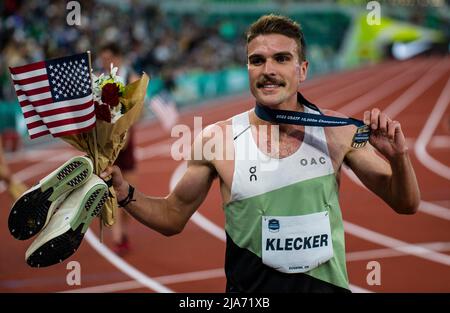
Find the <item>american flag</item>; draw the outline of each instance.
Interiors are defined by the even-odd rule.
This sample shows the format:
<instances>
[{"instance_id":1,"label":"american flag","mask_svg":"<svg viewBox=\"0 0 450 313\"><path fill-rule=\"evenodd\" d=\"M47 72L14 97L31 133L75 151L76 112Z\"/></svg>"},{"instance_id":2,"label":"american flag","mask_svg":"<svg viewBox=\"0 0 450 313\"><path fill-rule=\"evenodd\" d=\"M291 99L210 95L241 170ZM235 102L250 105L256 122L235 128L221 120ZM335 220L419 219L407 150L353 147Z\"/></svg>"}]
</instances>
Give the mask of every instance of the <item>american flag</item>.
<instances>
[{"instance_id":1,"label":"american flag","mask_svg":"<svg viewBox=\"0 0 450 313\"><path fill-rule=\"evenodd\" d=\"M88 52L75 55L38 62L17 67L9 67L16 92L31 139L50 134L56 137L81 133L90 129L95 126L96 119L93 102L91 83L89 59Z\"/></svg>"},{"instance_id":2,"label":"american flag","mask_svg":"<svg viewBox=\"0 0 450 313\"><path fill-rule=\"evenodd\" d=\"M164 92L153 97L150 101L150 107L158 119L161 123L164 129L168 131L175 125L178 120L179 114L177 109L176 104L172 97L168 93Z\"/></svg>"}]
</instances>

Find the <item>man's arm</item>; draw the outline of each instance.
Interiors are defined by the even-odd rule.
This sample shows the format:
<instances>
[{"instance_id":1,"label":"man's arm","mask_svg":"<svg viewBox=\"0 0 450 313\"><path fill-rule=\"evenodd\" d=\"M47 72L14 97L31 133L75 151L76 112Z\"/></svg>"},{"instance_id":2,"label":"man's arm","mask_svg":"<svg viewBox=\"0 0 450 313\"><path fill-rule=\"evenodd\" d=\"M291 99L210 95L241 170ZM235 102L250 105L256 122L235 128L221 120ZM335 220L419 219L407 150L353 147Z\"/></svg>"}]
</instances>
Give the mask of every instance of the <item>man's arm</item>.
<instances>
[{"instance_id":1,"label":"man's arm","mask_svg":"<svg viewBox=\"0 0 450 313\"><path fill-rule=\"evenodd\" d=\"M181 232L189 219L198 208L204 200L216 175L215 169L210 162L202 160L189 160L187 170L172 192L167 197L151 197L135 190L133 200L125 208L131 215L143 224L167 236L174 235ZM113 186L117 194L118 202L127 197L129 184L123 178L119 168L115 166L107 169L101 176L103 179L112 174ZM201 138L194 145L202 144Z\"/></svg>"},{"instance_id":2,"label":"man's arm","mask_svg":"<svg viewBox=\"0 0 450 313\"><path fill-rule=\"evenodd\" d=\"M367 145L365 148L357 149L351 149L347 154L345 158L346 162L363 183L367 187L381 198L398 213L403 214L412 214L417 211L420 201L420 193L416 177L411 163L409 157L405 139L399 122L393 121L383 113L376 109L364 112L364 121L366 125L370 125L372 132L369 141L371 145ZM385 157L388 162L376 154L375 149Z\"/></svg>"}]
</instances>

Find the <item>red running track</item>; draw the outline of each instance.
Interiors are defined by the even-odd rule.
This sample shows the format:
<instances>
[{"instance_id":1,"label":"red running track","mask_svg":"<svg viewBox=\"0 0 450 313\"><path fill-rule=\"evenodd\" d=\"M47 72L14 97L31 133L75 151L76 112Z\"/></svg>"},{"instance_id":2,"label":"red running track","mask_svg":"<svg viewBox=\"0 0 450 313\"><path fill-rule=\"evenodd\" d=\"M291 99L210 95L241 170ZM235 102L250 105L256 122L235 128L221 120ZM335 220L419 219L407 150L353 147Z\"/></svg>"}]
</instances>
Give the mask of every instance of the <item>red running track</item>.
<instances>
[{"instance_id":1,"label":"red running track","mask_svg":"<svg viewBox=\"0 0 450 313\"><path fill-rule=\"evenodd\" d=\"M450 58L415 59L403 62L391 61L351 71L331 74L308 81L302 88L304 95L320 107L334 109L362 119L363 111L377 106L399 120L408 139L412 161L418 177L423 200L419 212L412 216L397 215L383 202L366 189L346 169L341 184L340 199L346 230L347 264L350 282L354 291L365 292L450 292L450 119ZM217 180L207 198L181 235L167 238L130 219L131 253L122 259L110 253L111 237L109 230L105 231L105 245L98 244L99 227L95 222L78 251L62 264L38 269L28 267L24 260L24 254L32 239L24 242L15 240L8 232L7 221L11 200L0 184L0 237L4 239L0 257L0 292L153 292L163 291L186 292L224 292L225 280L223 269L225 247L223 236L224 219ZM138 126L138 189L151 195L162 196L168 194L171 179L183 169L183 162L173 160L170 155L170 145L174 140L154 122L144 122ZM81 154L61 142L10 155L8 160L17 177L31 185L74 154ZM224 119L253 106L250 94L226 99L185 112L179 122L193 127L193 116L203 116L203 126ZM65 280L69 271L66 267L71 260L81 264L81 286L69 286ZM369 285L366 279L370 271L367 267L370 260L380 263L381 285Z\"/></svg>"}]
</instances>

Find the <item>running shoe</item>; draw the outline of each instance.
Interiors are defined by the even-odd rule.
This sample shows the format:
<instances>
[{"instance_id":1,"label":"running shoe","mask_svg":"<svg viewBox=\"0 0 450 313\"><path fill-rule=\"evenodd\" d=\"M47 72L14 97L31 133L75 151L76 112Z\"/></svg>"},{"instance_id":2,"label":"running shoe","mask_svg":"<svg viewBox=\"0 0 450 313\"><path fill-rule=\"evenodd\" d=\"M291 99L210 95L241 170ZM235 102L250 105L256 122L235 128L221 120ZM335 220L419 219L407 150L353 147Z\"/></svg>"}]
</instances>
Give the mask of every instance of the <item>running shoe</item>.
<instances>
[{"instance_id":1,"label":"running shoe","mask_svg":"<svg viewBox=\"0 0 450 313\"><path fill-rule=\"evenodd\" d=\"M92 176L93 170L92 162L89 158L82 156L78 156L69 160L54 171L39 181L40 182L28 190L15 201L10 212L8 222L9 231L16 239L25 240L30 238L42 230L48 223L56 208L63 202L70 192L80 187Z\"/></svg>"},{"instance_id":2,"label":"running shoe","mask_svg":"<svg viewBox=\"0 0 450 313\"><path fill-rule=\"evenodd\" d=\"M69 257L78 249L87 230L93 220L100 212L108 196L109 192L108 187L104 181L94 174L84 185L72 192L70 194L56 211L47 225L33 242L26 252L26 262L32 267L44 267L59 263L63 261Z\"/></svg>"}]
</instances>

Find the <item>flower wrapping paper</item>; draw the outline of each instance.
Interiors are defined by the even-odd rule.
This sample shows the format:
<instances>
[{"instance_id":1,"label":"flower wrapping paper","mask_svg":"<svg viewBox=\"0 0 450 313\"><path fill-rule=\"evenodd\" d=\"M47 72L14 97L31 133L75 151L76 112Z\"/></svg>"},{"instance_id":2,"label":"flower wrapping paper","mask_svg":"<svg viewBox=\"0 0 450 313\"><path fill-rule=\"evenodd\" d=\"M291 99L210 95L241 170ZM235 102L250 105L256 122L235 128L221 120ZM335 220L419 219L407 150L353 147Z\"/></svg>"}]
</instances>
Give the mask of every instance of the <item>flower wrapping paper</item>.
<instances>
[{"instance_id":1,"label":"flower wrapping paper","mask_svg":"<svg viewBox=\"0 0 450 313\"><path fill-rule=\"evenodd\" d=\"M105 170L108 166L113 165L120 151L126 143L126 137L129 129L140 117L143 107L148 85L150 79L147 74L143 73L142 77L138 80L126 86L120 101L128 110L114 123L109 123L99 119L96 120L96 125L93 131L80 134L60 137L65 141L77 149L84 152L90 157L94 164L94 172L98 175ZM114 189L110 187L110 195L101 212L101 217L103 225L108 226L113 226L116 217L118 205Z\"/></svg>"}]
</instances>

